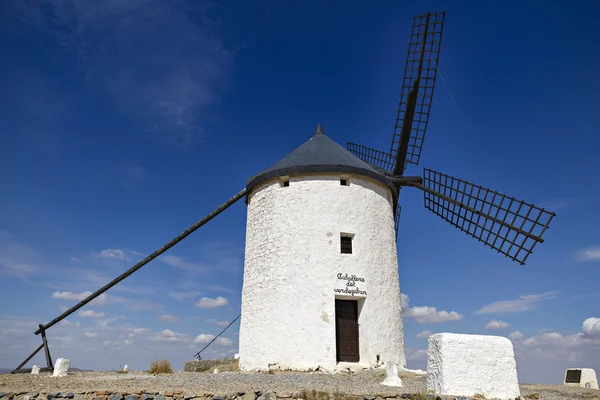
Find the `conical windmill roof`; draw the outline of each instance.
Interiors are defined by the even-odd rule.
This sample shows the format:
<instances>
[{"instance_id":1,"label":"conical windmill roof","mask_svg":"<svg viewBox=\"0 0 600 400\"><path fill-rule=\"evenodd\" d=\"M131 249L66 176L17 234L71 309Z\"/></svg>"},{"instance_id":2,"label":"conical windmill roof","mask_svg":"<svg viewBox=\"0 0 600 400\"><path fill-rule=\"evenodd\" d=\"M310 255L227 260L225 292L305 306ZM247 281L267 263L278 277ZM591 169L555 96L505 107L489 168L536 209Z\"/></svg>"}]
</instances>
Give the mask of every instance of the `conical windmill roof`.
<instances>
[{"instance_id":1,"label":"conical windmill roof","mask_svg":"<svg viewBox=\"0 0 600 400\"><path fill-rule=\"evenodd\" d=\"M273 178L304 173L322 173L326 172L354 174L369 177L388 186L395 192L394 186L386 179L384 174L373 166L360 159L325 135L320 124L318 124L316 131L311 138L275 164L248 179L247 188L248 193L259 184Z\"/></svg>"}]
</instances>

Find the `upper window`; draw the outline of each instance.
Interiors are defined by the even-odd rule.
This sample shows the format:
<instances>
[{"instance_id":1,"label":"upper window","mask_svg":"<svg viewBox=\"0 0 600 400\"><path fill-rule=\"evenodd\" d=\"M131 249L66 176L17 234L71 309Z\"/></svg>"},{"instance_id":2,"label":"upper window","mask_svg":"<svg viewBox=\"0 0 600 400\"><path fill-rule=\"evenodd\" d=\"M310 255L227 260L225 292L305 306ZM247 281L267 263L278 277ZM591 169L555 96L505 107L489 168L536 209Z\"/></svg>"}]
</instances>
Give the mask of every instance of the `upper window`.
<instances>
[{"instance_id":1,"label":"upper window","mask_svg":"<svg viewBox=\"0 0 600 400\"><path fill-rule=\"evenodd\" d=\"M341 247L341 253L344 254L352 254L352 236L343 235L340 237Z\"/></svg>"},{"instance_id":2,"label":"upper window","mask_svg":"<svg viewBox=\"0 0 600 400\"><path fill-rule=\"evenodd\" d=\"M340 184L343 186L349 186L349 176L345 175L342 175L340 178Z\"/></svg>"}]
</instances>

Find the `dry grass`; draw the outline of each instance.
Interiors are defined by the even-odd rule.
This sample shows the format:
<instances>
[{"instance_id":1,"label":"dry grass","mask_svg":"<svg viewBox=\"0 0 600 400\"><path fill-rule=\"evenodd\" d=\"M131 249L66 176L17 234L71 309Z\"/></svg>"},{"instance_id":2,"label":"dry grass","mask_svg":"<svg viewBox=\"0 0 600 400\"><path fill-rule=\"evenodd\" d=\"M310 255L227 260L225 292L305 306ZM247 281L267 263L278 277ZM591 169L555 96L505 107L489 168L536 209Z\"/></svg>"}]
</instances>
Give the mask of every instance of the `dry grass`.
<instances>
[{"instance_id":1,"label":"dry grass","mask_svg":"<svg viewBox=\"0 0 600 400\"><path fill-rule=\"evenodd\" d=\"M162 360L156 360L151 362L151 366L149 370L148 369L148 373L154 374L165 373L172 373L174 372L169 361L164 359L160 359Z\"/></svg>"}]
</instances>

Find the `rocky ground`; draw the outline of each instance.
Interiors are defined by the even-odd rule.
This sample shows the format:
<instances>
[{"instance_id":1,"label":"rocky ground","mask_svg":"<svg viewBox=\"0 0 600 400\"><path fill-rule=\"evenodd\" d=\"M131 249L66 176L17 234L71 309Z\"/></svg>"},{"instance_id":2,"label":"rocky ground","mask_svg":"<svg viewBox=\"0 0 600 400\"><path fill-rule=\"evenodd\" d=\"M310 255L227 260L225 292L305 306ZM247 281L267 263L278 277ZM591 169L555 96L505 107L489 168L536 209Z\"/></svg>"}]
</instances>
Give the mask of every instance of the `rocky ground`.
<instances>
[{"instance_id":1,"label":"rocky ground","mask_svg":"<svg viewBox=\"0 0 600 400\"><path fill-rule=\"evenodd\" d=\"M86 400L192 400L206 400L210 398L217 400L233 399L254 400L263 394L262 400L292 399L301 398L308 400L348 400L352 399L379 400L398 398L426 399L424 395L416 396L417 393L426 393L426 376L407 372L400 373L405 387L398 388L381 385L386 373L381 370L368 370L355 373L328 374L319 372L309 373L287 372L261 373L223 372L217 374L209 373L181 372L154 375L144 372L119 373L115 372L69 372L67 377L53 377L48 372L37 375L26 374L0 375L0 400L49 400L53 397L63 397ZM600 391L591 389L546 385L521 384L521 396L526 399L559 400L600 399Z\"/></svg>"}]
</instances>

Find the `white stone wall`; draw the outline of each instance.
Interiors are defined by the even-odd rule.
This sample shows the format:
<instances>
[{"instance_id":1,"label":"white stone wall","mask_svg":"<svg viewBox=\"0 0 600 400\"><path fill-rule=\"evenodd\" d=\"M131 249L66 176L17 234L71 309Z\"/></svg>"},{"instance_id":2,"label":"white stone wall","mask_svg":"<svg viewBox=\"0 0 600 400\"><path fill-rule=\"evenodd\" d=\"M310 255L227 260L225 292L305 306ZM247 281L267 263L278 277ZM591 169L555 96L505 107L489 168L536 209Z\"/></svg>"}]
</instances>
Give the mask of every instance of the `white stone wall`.
<instances>
[{"instance_id":1,"label":"white stone wall","mask_svg":"<svg viewBox=\"0 0 600 400\"><path fill-rule=\"evenodd\" d=\"M446 333L438 333L430 336L428 340L427 388L440 395L463 396L469 397L480 394L487 398L510 400L520 397L516 365L512 343L507 337L487 335L477 335Z\"/></svg>"},{"instance_id":2,"label":"white stone wall","mask_svg":"<svg viewBox=\"0 0 600 400\"><path fill-rule=\"evenodd\" d=\"M340 186L340 175L313 175L290 177L290 185L284 188L278 180L272 180L253 190L249 197L247 224L241 323L239 337L240 369L245 370L267 370L270 366L304 370L319 367L327 371L336 368L335 298L345 298L334 292L334 288L346 288L345 283L337 278L338 273L358 276L366 281L355 283L360 291L367 291L366 296L353 296L359 299L359 330L360 364L373 367L380 355L380 362L393 362L402 367L406 367L395 236L390 189L371 179L350 175L350 186ZM354 234L352 254L340 254L340 233Z\"/></svg>"}]
</instances>

